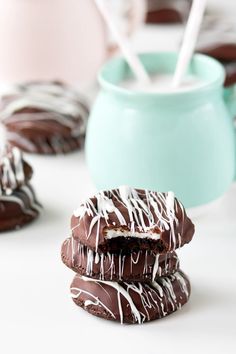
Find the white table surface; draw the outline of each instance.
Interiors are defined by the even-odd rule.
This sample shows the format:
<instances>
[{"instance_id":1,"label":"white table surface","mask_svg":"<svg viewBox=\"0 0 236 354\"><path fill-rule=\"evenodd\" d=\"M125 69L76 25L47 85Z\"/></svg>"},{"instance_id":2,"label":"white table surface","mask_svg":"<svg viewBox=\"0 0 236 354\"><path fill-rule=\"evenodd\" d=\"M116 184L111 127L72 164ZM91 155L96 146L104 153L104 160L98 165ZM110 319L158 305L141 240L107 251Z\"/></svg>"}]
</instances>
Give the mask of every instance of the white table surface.
<instances>
[{"instance_id":1,"label":"white table surface","mask_svg":"<svg viewBox=\"0 0 236 354\"><path fill-rule=\"evenodd\" d=\"M74 273L67 269L60 260L60 245L69 234L69 222L71 214L81 201L95 190L86 167L83 152L78 152L67 156L51 157L29 156L28 159L33 165L35 172L33 183L39 198L44 206L44 211L39 220L18 232L0 234L0 353L3 354L94 353L98 354L108 352L115 354L120 352L139 354L201 353L214 354L220 353L231 354L236 353L236 281L235 277L236 261L235 253L236 247L236 186L233 186L221 201L213 206L207 215L202 216L195 220L196 234L191 244L185 247L179 252L181 259L182 269L190 276L192 284L192 295L188 304L180 311L164 319L143 325L124 326L96 318L75 306L69 295L69 286ZM140 31L134 40L134 47L147 50L159 47L160 42L163 49L174 49L177 42L173 39L174 33L180 36L181 30L174 28L168 31L148 29Z\"/></svg>"}]
</instances>

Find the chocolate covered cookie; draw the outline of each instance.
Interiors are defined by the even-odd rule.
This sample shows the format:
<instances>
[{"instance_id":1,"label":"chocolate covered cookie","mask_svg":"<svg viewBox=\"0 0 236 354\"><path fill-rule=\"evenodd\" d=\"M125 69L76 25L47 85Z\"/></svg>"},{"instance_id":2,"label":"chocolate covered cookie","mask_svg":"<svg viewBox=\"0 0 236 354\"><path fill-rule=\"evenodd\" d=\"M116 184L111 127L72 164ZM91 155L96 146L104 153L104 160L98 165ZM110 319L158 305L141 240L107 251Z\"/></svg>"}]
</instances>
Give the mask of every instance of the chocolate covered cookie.
<instances>
[{"instance_id":1,"label":"chocolate covered cookie","mask_svg":"<svg viewBox=\"0 0 236 354\"><path fill-rule=\"evenodd\" d=\"M147 0L148 5L147 6L147 11L146 22L148 23L155 24L178 23L182 22L186 19L190 9L191 1L189 0Z\"/></svg>"},{"instance_id":2,"label":"chocolate covered cookie","mask_svg":"<svg viewBox=\"0 0 236 354\"><path fill-rule=\"evenodd\" d=\"M163 253L170 252L178 248L191 241L194 233L194 225L187 216L184 208L180 202L175 198L173 192L161 193L125 187L119 187L121 188L108 191L102 191L98 193L93 197L87 200L75 211L71 221L71 225L73 238L78 240L92 250L101 253L111 252L112 253L119 252L121 248L126 252L130 251L135 252L141 250L150 250L156 253Z\"/></svg>"},{"instance_id":3,"label":"chocolate covered cookie","mask_svg":"<svg viewBox=\"0 0 236 354\"><path fill-rule=\"evenodd\" d=\"M41 207L37 200L34 192L30 184L30 180L32 175L32 169L23 159L20 150L15 147L11 148L7 148L0 158L0 232L13 229L17 229L34 220L39 214Z\"/></svg>"},{"instance_id":4,"label":"chocolate covered cookie","mask_svg":"<svg viewBox=\"0 0 236 354\"><path fill-rule=\"evenodd\" d=\"M31 153L46 154L55 154L66 153L80 148L83 144L88 114L88 107L79 93L66 85L56 82L32 82L8 88L2 95L0 115L0 119L7 128L8 136L8 140L11 144Z\"/></svg>"},{"instance_id":5,"label":"chocolate covered cookie","mask_svg":"<svg viewBox=\"0 0 236 354\"><path fill-rule=\"evenodd\" d=\"M225 86L230 86L236 83L236 28L234 19L224 18L223 16L207 15L204 20L202 28L197 45L197 50L202 53L211 56L216 59L220 61L224 66L226 71L226 75Z\"/></svg>"},{"instance_id":6,"label":"chocolate covered cookie","mask_svg":"<svg viewBox=\"0 0 236 354\"><path fill-rule=\"evenodd\" d=\"M138 282L110 282L97 280L76 275L71 285L71 293L73 300L76 304L92 314L109 320L118 321L121 323L142 323L167 316L179 309L188 301L190 294L190 283L186 275L181 271L177 271L172 275L165 277L157 278L155 281L142 283Z\"/></svg>"},{"instance_id":7,"label":"chocolate covered cookie","mask_svg":"<svg viewBox=\"0 0 236 354\"><path fill-rule=\"evenodd\" d=\"M179 260L175 252L163 254L155 254L151 251L145 250L141 250L127 254L122 250L118 253L109 253L101 254L91 250L74 239L73 238L69 238L63 242L61 253L63 263L77 273L91 278L112 281L146 281L155 280L157 277L169 275L175 272L179 269Z\"/></svg>"}]
</instances>

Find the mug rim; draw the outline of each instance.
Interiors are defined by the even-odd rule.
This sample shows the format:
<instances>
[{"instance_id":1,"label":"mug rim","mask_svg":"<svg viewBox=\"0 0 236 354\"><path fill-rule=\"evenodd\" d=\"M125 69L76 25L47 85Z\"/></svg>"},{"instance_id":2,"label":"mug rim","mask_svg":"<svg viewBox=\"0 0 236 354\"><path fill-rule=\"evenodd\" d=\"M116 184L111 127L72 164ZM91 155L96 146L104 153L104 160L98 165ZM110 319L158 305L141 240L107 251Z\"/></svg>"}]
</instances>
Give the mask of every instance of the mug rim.
<instances>
[{"instance_id":1,"label":"mug rim","mask_svg":"<svg viewBox=\"0 0 236 354\"><path fill-rule=\"evenodd\" d=\"M129 97L170 97L183 96L199 93L203 93L216 87L224 86L223 85L226 76L224 67L219 61L207 55L199 53L195 53L192 58L191 63L192 65L197 60L200 64L209 66L211 70L216 69L218 74L212 79L207 81L200 86L193 88L184 90L176 91L166 91L160 92L140 90L137 91L120 86L119 84L122 80L119 81L119 83L114 83L107 78L108 71L111 70L111 67L118 63L123 65L129 67L123 56L121 56L111 59L104 64L100 70L98 74L98 81L101 87L111 92ZM154 51L153 52L137 53L142 62L146 59L152 57L168 57L177 60L178 56L178 52L170 52L162 51L158 52ZM146 67L147 71L149 69Z\"/></svg>"}]
</instances>

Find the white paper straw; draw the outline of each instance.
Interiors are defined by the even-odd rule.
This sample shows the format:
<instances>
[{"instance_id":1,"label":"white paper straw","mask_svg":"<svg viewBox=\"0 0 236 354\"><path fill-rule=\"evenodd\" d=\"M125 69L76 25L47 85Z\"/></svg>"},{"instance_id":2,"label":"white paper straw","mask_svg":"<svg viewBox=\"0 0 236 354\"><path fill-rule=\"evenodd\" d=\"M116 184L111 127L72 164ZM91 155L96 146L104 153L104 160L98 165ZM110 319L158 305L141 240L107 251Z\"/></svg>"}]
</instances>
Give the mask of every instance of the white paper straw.
<instances>
[{"instance_id":1,"label":"white paper straw","mask_svg":"<svg viewBox=\"0 0 236 354\"><path fill-rule=\"evenodd\" d=\"M94 0L98 9L103 17L106 23L113 35L122 53L125 58L138 81L141 82L145 83L150 82L150 79L148 74L142 63L139 58L135 53L133 53L126 38L123 35L117 28L107 7L104 2L104 0Z\"/></svg>"},{"instance_id":2,"label":"white paper straw","mask_svg":"<svg viewBox=\"0 0 236 354\"><path fill-rule=\"evenodd\" d=\"M182 45L180 51L172 83L172 87L177 87L180 85L183 78L186 72L195 49L196 44L201 25L204 13L206 6L207 0L194 0L191 9L185 31Z\"/></svg>"}]
</instances>

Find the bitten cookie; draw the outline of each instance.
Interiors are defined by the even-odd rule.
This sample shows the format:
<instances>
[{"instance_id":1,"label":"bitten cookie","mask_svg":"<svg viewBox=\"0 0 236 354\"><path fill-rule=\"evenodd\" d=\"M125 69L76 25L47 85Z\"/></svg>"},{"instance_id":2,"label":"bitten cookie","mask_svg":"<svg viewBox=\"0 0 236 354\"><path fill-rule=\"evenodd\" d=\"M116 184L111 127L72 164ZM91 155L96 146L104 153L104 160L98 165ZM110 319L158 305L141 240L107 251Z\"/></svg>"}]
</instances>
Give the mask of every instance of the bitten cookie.
<instances>
[{"instance_id":1,"label":"bitten cookie","mask_svg":"<svg viewBox=\"0 0 236 354\"><path fill-rule=\"evenodd\" d=\"M118 321L121 323L141 323L164 317L174 312L179 309L188 301L190 294L190 283L187 277L181 270L172 275L165 277L157 278L155 281L147 283L133 282L129 283L125 282L109 282L101 281L76 275L71 285L71 293L73 300L76 304L92 314L110 320Z\"/></svg>"},{"instance_id":2,"label":"bitten cookie","mask_svg":"<svg viewBox=\"0 0 236 354\"><path fill-rule=\"evenodd\" d=\"M17 147L7 149L0 159L0 232L13 229L17 229L34 220L39 214L41 207L37 200L34 192L29 182L32 175L32 169L22 158L21 153Z\"/></svg>"},{"instance_id":3,"label":"bitten cookie","mask_svg":"<svg viewBox=\"0 0 236 354\"><path fill-rule=\"evenodd\" d=\"M114 253L122 249L126 252L144 250L150 250L156 253L163 253L170 252L178 248L191 241L194 233L194 225L187 216L184 208L180 202L175 198L173 192L165 193L161 193L127 187L119 187L121 188L108 191L102 191L98 193L93 197L87 200L75 211L71 221L71 226L73 238L78 240L89 248L97 252L102 253L110 252Z\"/></svg>"},{"instance_id":4,"label":"bitten cookie","mask_svg":"<svg viewBox=\"0 0 236 354\"><path fill-rule=\"evenodd\" d=\"M56 82L33 82L11 87L2 95L0 115L0 119L7 129L7 136L8 140L11 144L31 153L46 154L57 154L70 152L79 148L83 145L86 126L89 111L87 106L83 99L78 92L66 85Z\"/></svg>"},{"instance_id":5,"label":"bitten cookie","mask_svg":"<svg viewBox=\"0 0 236 354\"><path fill-rule=\"evenodd\" d=\"M169 275L175 272L179 269L179 260L175 252L164 254L155 254L151 251L145 250L141 250L137 252L133 252L129 254L125 254L121 249L119 253L110 253L100 254L89 249L88 248L72 238L68 238L62 245L61 255L63 263L77 273L91 278L112 281L146 281L155 280L157 277Z\"/></svg>"}]
</instances>

